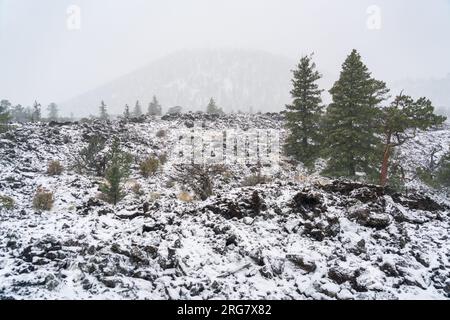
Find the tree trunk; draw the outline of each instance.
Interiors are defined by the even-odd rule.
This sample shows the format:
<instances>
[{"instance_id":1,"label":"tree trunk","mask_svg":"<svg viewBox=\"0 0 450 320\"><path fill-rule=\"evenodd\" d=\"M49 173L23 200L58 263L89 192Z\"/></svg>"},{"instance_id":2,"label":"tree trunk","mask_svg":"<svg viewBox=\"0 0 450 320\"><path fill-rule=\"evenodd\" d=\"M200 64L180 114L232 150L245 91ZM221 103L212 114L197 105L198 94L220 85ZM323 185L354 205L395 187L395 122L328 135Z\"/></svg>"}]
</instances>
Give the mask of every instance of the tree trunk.
<instances>
[{"instance_id":1,"label":"tree trunk","mask_svg":"<svg viewBox=\"0 0 450 320\"><path fill-rule=\"evenodd\" d=\"M356 175L356 167L353 155L350 152L348 155L348 166L347 164L348 172L348 176L351 177L355 177Z\"/></svg>"},{"instance_id":2,"label":"tree trunk","mask_svg":"<svg viewBox=\"0 0 450 320\"><path fill-rule=\"evenodd\" d=\"M381 170L380 180L380 184L383 188L386 185L387 181L388 174L388 170L390 151L390 145L386 145L383 157L382 165Z\"/></svg>"},{"instance_id":3,"label":"tree trunk","mask_svg":"<svg viewBox=\"0 0 450 320\"><path fill-rule=\"evenodd\" d=\"M386 185L388 177L388 173L389 161L391 145L390 143L391 141L391 135L389 134L387 138L387 140L385 146L383 157L381 169L380 180L380 184L383 188Z\"/></svg>"},{"instance_id":4,"label":"tree trunk","mask_svg":"<svg viewBox=\"0 0 450 320\"><path fill-rule=\"evenodd\" d=\"M302 144L305 152L306 148L307 150L308 145L308 141L306 137L303 137L302 142Z\"/></svg>"}]
</instances>

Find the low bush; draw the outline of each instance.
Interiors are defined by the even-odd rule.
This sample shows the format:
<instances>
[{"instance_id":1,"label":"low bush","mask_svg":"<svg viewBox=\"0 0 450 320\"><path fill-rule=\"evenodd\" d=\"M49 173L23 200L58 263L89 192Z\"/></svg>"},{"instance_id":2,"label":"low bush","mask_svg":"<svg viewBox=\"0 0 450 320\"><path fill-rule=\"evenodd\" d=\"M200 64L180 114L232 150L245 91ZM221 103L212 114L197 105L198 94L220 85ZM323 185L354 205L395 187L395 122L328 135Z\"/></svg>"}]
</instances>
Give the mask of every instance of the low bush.
<instances>
[{"instance_id":1,"label":"low bush","mask_svg":"<svg viewBox=\"0 0 450 320\"><path fill-rule=\"evenodd\" d=\"M167 162L168 158L167 154L165 153L161 154L159 157L159 161L161 165L163 165Z\"/></svg>"},{"instance_id":2,"label":"low bush","mask_svg":"<svg viewBox=\"0 0 450 320\"><path fill-rule=\"evenodd\" d=\"M52 209L54 202L54 197L53 193L42 188L38 188L33 200L33 208L37 210L39 210L48 211Z\"/></svg>"},{"instance_id":3,"label":"low bush","mask_svg":"<svg viewBox=\"0 0 450 320\"><path fill-rule=\"evenodd\" d=\"M181 192L178 196L177 198L181 201L186 202L191 202L193 201L193 197L187 192Z\"/></svg>"},{"instance_id":4,"label":"low bush","mask_svg":"<svg viewBox=\"0 0 450 320\"><path fill-rule=\"evenodd\" d=\"M136 195L139 196L143 194L141 183L140 185L138 182L134 182L131 187L132 192Z\"/></svg>"},{"instance_id":5,"label":"low bush","mask_svg":"<svg viewBox=\"0 0 450 320\"><path fill-rule=\"evenodd\" d=\"M6 208L4 209L10 210L14 207L15 203L14 199L10 197L6 196L0 195L0 208Z\"/></svg>"},{"instance_id":6,"label":"low bush","mask_svg":"<svg viewBox=\"0 0 450 320\"><path fill-rule=\"evenodd\" d=\"M154 157L149 157L143 161L140 165L140 171L142 175L142 176L147 178L153 175L157 172L160 165L160 161L158 158Z\"/></svg>"},{"instance_id":7,"label":"low bush","mask_svg":"<svg viewBox=\"0 0 450 320\"><path fill-rule=\"evenodd\" d=\"M167 134L168 133L164 130L162 129L158 131L157 130L156 137L161 138L165 137Z\"/></svg>"},{"instance_id":8,"label":"low bush","mask_svg":"<svg viewBox=\"0 0 450 320\"><path fill-rule=\"evenodd\" d=\"M47 170L47 174L51 175L49 176L54 176L61 175L61 174L63 171L63 167L59 161L57 160L53 160L48 163Z\"/></svg>"},{"instance_id":9,"label":"low bush","mask_svg":"<svg viewBox=\"0 0 450 320\"><path fill-rule=\"evenodd\" d=\"M151 192L149 195L148 199L150 202L154 202L160 199L161 198L161 194L157 192Z\"/></svg>"},{"instance_id":10,"label":"low bush","mask_svg":"<svg viewBox=\"0 0 450 320\"><path fill-rule=\"evenodd\" d=\"M194 164L192 165L182 165L174 166L175 171L177 175L173 178L177 183L181 184L185 190L191 191L203 201L205 200L213 194L213 183L217 178L217 176L223 174L226 170L224 166L218 165L204 165Z\"/></svg>"}]
</instances>

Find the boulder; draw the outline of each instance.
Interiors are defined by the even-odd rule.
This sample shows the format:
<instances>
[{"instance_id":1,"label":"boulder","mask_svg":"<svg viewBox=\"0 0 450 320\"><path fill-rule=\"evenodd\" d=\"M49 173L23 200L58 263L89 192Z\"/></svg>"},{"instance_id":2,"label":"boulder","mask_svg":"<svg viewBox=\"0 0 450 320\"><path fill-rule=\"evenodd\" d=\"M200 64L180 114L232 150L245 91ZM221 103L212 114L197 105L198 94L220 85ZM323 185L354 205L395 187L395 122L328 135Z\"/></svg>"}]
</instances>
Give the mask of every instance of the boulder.
<instances>
[{"instance_id":1,"label":"boulder","mask_svg":"<svg viewBox=\"0 0 450 320\"><path fill-rule=\"evenodd\" d=\"M286 254L286 259L290 261L296 265L296 266L309 273L314 272L317 268L317 266L315 262L310 258L301 255L293 254L288 254L287 256Z\"/></svg>"}]
</instances>

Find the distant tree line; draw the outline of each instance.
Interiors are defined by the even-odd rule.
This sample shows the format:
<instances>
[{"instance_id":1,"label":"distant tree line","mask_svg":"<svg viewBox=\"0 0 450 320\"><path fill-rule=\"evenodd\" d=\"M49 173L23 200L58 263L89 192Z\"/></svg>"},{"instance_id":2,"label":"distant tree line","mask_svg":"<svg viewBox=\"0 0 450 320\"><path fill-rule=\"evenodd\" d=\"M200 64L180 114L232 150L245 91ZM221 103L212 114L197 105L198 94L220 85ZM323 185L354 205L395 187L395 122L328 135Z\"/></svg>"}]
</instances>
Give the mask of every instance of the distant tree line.
<instances>
[{"instance_id":1,"label":"distant tree line","mask_svg":"<svg viewBox=\"0 0 450 320\"><path fill-rule=\"evenodd\" d=\"M133 111L130 110L130 106L127 104L125 105L123 114L123 118L128 119L141 117L144 114L139 100L137 100ZM162 107L159 102L156 96L153 96L153 100L149 103L146 115L151 116L162 116ZM214 99L215 98L211 98L206 108L206 113L211 114L224 114L222 108L218 107ZM107 107L103 100L100 106L100 119L105 120L110 118L107 112ZM178 106L174 106L167 109L167 114L178 114L182 113L182 107Z\"/></svg>"},{"instance_id":2,"label":"distant tree line","mask_svg":"<svg viewBox=\"0 0 450 320\"><path fill-rule=\"evenodd\" d=\"M43 117L41 104L35 101L32 107L24 107L19 104L14 106L7 100L0 100L0 124L9 122L9 121L22 123L29 122L45 122L67 120L73 120L73 115L68 118L61 117L58 105L55 103L50 103L46 109L47 112ZM127 103L125 106L122 117L126 119L138 118L144 115L143 109L139 100L137 100L132 111ZM149 116L162 116L162 107L155 95L149 105L145 114ZM91 118L96 118L102 120L109 120L111 117L109 113L107 104L102 100L99 107L99 112L97 117L91 116ZM206 108L206 113L211 114L224 114L222 108L218 107L213 97L211 98ZM176 106L168 108L167 114L177 114L182 113L183 109L179 106Z\"/></svg>"},{"instance_id":3,"label":"distant tree line","mask_svg":"<svg viewBox=\"0 0 450 320\"><path fill-rule=\"evenodd\" d=\"M43 121L47 122L52 121L57 121L71 119L69 118L62 118L59 113L59 106L55 103L51 103L47 106L46 110L46 114L42 115L42 107L39 102L35 101L32 106L23 107L21 104L14 105L8 100L4 99L0 101L0 124L9 122L9 121L22 123L29 122L39 122Z\"/></svg>"}]
</instances>

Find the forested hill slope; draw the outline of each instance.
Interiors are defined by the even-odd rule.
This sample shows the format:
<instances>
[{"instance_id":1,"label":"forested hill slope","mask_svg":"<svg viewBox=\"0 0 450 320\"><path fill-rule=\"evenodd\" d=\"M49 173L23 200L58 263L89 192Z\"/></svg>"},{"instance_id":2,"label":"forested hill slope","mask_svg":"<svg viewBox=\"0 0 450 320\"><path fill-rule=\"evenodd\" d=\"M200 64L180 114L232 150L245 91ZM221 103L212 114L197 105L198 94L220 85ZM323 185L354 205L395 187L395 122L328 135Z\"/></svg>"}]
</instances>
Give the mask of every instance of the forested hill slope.
<instances>
[{"instance_id":1,"label":"forested hill slope","mask_svg":"<svg viewBox=\"0 0 450 320\"><path fill-rule=\"evenodd\" d=\"M100 103L99 99L103 99L109 107L111 114L122 114L125 104L133 105L138 99L146 109L154 94L165 108L172 106L182 106L187 110L204 110L211 97L215 98L220 107L227 111L248 111L253 108L254 112L280 111L289 100L291 71L295 66L296 62L284 57L259 51L222 49L223 50L188 50L171 54L127 75L66 102L61 103L63 113L81 115L97 114Z\"/></svg>"}]
</instances>

